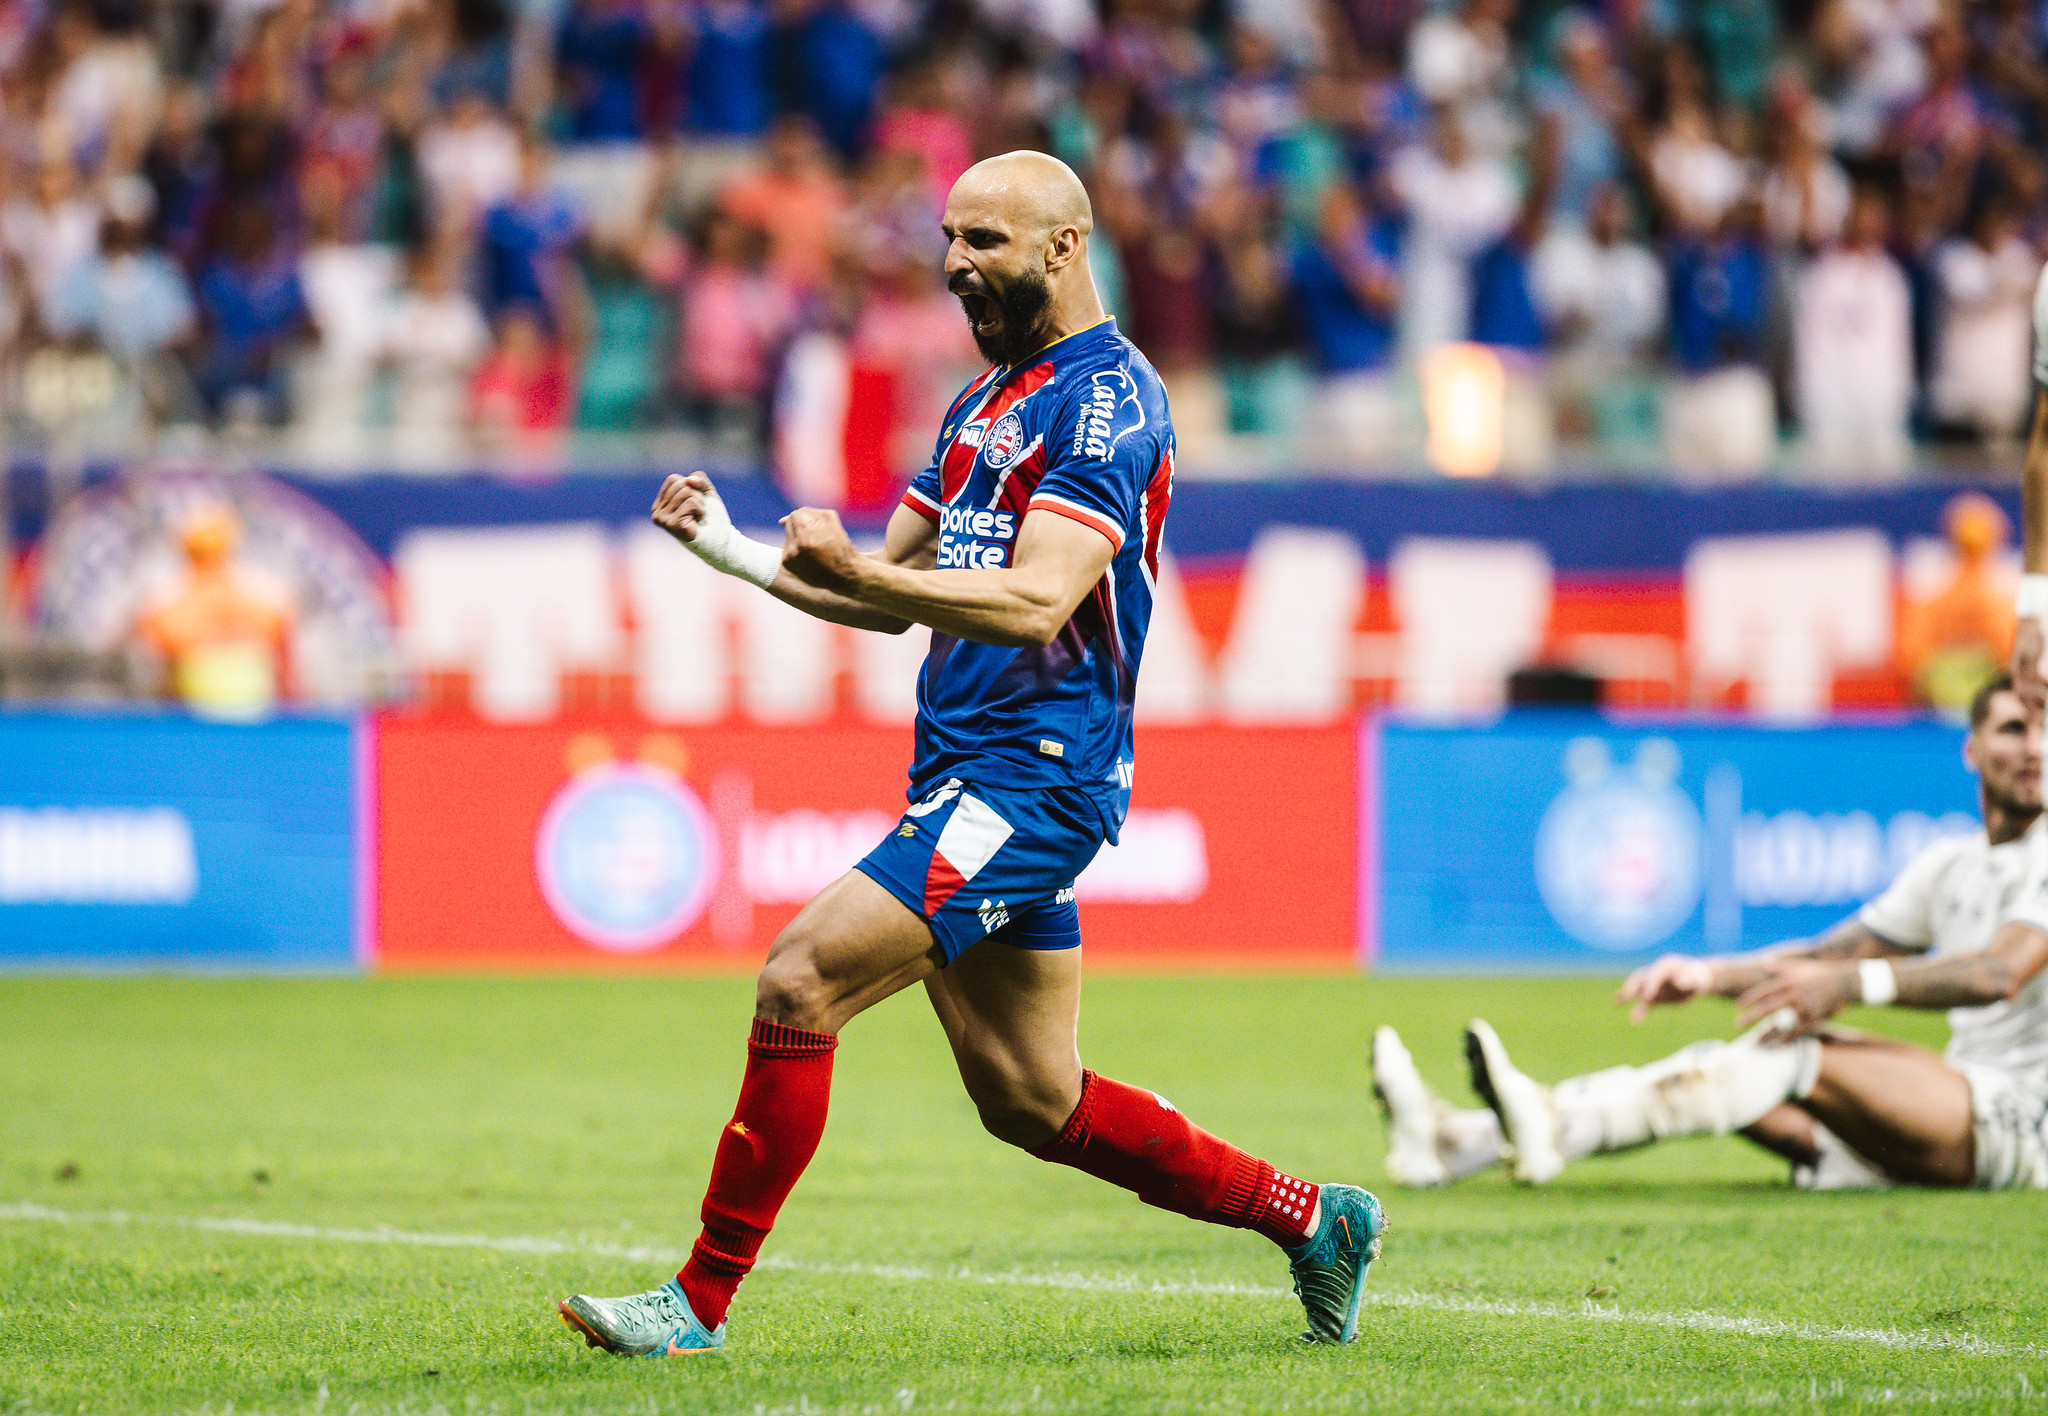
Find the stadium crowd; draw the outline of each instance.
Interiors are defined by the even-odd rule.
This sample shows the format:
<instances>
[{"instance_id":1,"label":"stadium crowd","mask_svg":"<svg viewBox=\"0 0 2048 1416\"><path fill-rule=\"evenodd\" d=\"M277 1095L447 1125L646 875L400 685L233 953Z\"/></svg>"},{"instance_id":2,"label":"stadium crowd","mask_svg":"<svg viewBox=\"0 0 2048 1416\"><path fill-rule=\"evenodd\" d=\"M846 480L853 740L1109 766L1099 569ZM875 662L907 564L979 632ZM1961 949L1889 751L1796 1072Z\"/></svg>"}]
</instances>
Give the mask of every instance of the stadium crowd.
<instances>
[{"instance_id":1,"label":"stadium crowd","mask_svg":"<svg viewBox=\"0 0 2048 1416\"><path fill-rule=\"evenodd\" d=\"M138 438L166 428L265 431L332 458L459 459L483 449L545 450L570 433L689 429L736 448L767 448L792 407L884 407L912 459L974 349L939 276L938 211L950 183L977 156L1029 145L1058 153L1090 182L1105 300L1166 378L1188 459L1275 439L1309 465L1384 465L1411 456L1438 346L1470 339L1499 355L1508 464L1538 466L1576 449L1712 475L1762 470L1790 439L1811 476L1873 479L1903 472L1915 441L2011 438L2027 411L2028 302L2048 229L2048 81L2041 7L2012 0L1291 0L523 0L7 0L0 8L0 349L14 430Z\"/></svg>"}]
</instances>

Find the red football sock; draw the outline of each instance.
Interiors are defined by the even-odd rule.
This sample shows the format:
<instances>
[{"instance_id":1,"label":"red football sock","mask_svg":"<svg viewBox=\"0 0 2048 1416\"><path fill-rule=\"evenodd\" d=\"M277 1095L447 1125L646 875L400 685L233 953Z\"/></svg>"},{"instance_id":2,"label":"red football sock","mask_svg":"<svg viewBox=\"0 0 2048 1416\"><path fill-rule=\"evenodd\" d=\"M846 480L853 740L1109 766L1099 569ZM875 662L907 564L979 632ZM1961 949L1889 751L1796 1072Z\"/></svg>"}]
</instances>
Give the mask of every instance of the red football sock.
<instances>
[{"instance_id":1,"label":"red football sock","mask_svg":"<svg viewBox=\"0 0 2048 1416\"><path fill-rule=\"evenodd\" d=\"M710 1330L723 1322L737 1288L748 1272L785 1199L816 1151L825 1126L836 1037L756 1018L751 1029L748 1061L733 1119L721 1134L701 1215L704 1228L678 1278L695 1316Z\"/></svg>"},{"instance_id":2,"label":"red football sock","mask_svg":"<svg viewBox=\"0 0 2048 1416\"><path fill-rule=\"evenodd\" d=\"M1195 1126L1158 1095L1084 1071L1080 1102L1058 1138L1031 1153L1043 1160L1069 1165L1136 1193L1142 1202L1208 1222L1255 1231L1284 1246L1297 1246L1308 1239L1307 1227L1317 1205L1319 1186L1296 1179Z\"/></svg>"}]
</instances>

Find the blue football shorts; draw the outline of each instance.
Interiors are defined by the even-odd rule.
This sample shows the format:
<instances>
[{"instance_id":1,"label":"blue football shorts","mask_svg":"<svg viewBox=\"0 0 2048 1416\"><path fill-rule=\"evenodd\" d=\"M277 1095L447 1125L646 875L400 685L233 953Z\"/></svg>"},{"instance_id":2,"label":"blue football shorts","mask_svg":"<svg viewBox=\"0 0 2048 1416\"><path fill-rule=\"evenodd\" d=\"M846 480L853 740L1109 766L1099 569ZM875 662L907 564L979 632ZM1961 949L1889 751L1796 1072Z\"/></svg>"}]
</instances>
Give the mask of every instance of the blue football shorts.
<instances>
[{"instance_id":1,"label":"blue football shorts","mask_svg":"<svg viewBox=\"0 0 2048 1416\"><path fill-rule=\"evenodd\" d=\"M1073 884L1106 839L1100 814L1084 792L1064 789L1012 790L990 788L952 778L933 788L907 810L897 827L855 867L927 921L947 963L986 938L1033 950L1069 949L1081 943Z\"/></svg>"}]
</instances>

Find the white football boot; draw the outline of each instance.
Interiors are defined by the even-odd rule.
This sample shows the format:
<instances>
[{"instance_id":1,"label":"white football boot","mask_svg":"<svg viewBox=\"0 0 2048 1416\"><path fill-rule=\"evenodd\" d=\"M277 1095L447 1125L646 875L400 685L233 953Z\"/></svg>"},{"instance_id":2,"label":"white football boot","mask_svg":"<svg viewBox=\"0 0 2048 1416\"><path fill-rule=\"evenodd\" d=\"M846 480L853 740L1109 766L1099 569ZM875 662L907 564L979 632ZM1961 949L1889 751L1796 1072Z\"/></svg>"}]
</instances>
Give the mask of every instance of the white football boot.
<instances>
[{"instance_id":1,"label":"white football boot","mask_svg":"<svg viewBox=\"0 0 2048 1416\"><path fill-rule=\"evenodd\" d=\"M1482 1020L1473 1019L1466 1030L1465 1042L1473 1089L1497 1115L1507 1142L1513 1147L1513 1177L1527 1185L1543 1185L1556 1177L1566 1165L1557 1143L1556 1114L1550 1090L1514 1068L1496 1032Z\"/></svg>"},{"instance_id":2,"label":"white football boot","mask_svg":"<svg viewBox=\"0 0 2048 1416\"><path fill-rule=\"evenodd\" d=\"M1444 1184L1450 1177L1437 1145L1438 1119L1446 1107L1421 1078L1410 1053L1392 1026L1377 1027L1372 1040L1372 1070L1374 1090L1387 1116L1388 1153L1385 1162L1386 1172L1400 1185L1426 1189Z\"/></svg>"}]
</instances>

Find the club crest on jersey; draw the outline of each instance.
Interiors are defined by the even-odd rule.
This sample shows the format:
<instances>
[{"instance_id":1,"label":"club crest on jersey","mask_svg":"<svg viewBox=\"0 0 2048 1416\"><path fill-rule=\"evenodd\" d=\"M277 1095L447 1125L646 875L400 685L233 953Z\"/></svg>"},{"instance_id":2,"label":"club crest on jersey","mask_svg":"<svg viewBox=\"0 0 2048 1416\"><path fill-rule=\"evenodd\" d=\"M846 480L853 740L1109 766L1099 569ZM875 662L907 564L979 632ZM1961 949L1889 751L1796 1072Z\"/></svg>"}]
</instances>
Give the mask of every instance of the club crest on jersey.
<instances>
[{"instance_id":1,"label":"club crest on jersey","mask_svg":"<svg viewBox=\"0 0 2048 1416\"><path fill-rule=\"evenodd\" d=\"M1022 421L1017 412L1013 410L1002 415L987 432L981 441L980 452L985 465L992 470L1001 471L1015 461L1025 447L1026 437Z\"/></svg>"}]
</instances>

